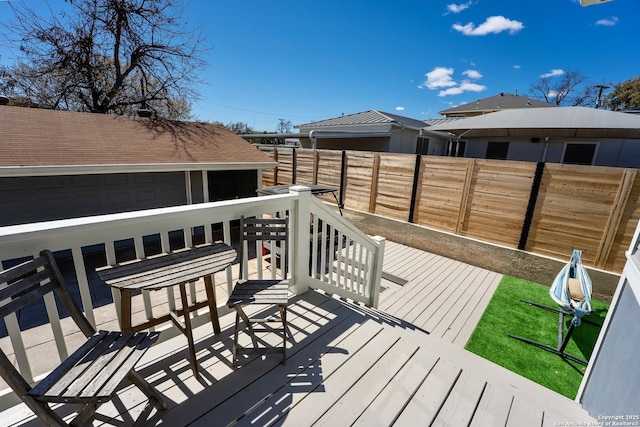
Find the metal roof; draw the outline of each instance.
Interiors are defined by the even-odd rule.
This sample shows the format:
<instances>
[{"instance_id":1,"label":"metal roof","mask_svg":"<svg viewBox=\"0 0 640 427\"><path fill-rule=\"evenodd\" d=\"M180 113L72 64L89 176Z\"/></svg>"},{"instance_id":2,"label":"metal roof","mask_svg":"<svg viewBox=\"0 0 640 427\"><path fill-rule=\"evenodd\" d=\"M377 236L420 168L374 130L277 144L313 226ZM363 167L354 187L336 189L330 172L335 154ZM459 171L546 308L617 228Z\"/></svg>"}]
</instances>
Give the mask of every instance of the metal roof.
<instances>
[{"instance_id":1,"label":"metal roof","mask_svg":"<svg viewBox=\"0 0 640 427\"><path fill-rule=\"evenodd\" d=\"M506 109L523 108L554 107L557 105L544 102L523 96L506 93L501 93L497 95L481 99L465 104L438 112L438 114L447 116L452 115L464 115L479 114L497 111Z\"/></svg>"},{"instance_id":2,"label":"metal roof","mask_svg":"<svg viewBox=\"0 0 640 427\"><path fill-rule=\"evenodd\" d=\"M434 131L449 131L461 137L493 137L497 136L518 137L545 137L602 138L627 138L640 139L640 116L619 112L582 107L556 107L552 108L510 109L462 119L431 126L427 129Z\"/></svg>"},{"instance_id":3,"label":"metal roof","mask_svg":"<svg viewBox=\"0 0 640 427\"><path fill-rule=\"evenodd\" d=\"M419 129L424 127L425 123L419 120L395 114L383 112L376 110L369 110L363 112L346 115L319 121L296 125L295 128L304 129L324 127L331 127L359 125L389 124Z\"/></svg>"}]
</instances>

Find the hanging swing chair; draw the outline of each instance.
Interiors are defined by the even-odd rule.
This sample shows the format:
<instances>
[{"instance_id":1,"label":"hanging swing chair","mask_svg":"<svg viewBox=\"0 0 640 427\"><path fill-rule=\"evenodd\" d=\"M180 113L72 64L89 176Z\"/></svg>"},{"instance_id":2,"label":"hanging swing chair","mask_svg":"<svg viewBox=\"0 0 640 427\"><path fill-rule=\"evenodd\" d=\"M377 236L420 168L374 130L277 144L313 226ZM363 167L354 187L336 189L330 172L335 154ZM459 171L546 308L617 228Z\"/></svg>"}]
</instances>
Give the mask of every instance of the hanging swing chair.
<instances>
[{"instance_id":1,"label":"hanging swing chair","mask_svg":"<svg viewBox=\"0 0 640 427\"><path fill-rule=\"evenodd\" d=\"M591 305L592 282L582 263L582 255L583 251L574 249L568 262L560 271L555 278L549 290L549 296L559 305L558 309L550 307L530 301L520 300L523 302L558 314L558 341L555 347L526 338L513 335L508 336L556 354L563 358L568 359L586 366L589 362L578 357L565 352L566 347L575 328L581 324L584 317L592 312ZM564 334L565 316L572 316L568 331ZM594 323L584 319L584 322L598 326Z\"/></svg>"}]
</instances>

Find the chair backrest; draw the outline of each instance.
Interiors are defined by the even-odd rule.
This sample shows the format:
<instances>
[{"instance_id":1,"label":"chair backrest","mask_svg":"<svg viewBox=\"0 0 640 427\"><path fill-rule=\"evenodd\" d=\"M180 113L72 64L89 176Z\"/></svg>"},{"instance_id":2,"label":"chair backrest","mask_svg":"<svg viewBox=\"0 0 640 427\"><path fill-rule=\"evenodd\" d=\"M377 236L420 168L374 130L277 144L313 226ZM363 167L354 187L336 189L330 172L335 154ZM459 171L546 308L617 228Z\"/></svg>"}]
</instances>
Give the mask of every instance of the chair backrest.
<instances>
[{"instance_id":1,"label":"chair backrest","mask_svg":"<svg viewBox=\"0 0 640 427\"><path fill-rule=\"evenodd\" d=\"M15 266L0 272L0 317L3 318L17 312L26 307L41 300L43 296L54 291L58 298L85 336L90 337L95 333L95 329L84 315L69 292L67 286L51 252L46 250L41 252L39 257ZM9 360L5 353L0 348L0 373L7 383L19 394L30 389L27 382Z\"/></svg>"},{"instance_id":2,"label":"chair backrest","mask_svg":"<svg viewBox=\"0 0 640 427\"><path fill-rule=\"evenodd\" d=\"M248 264L250 244L255 244L256 256L259 259L263 254L263 250L269 253L269 259L272 278L287 278L288 274L289 242L289 220L288 216L281 218L266 218L246 217L242 216L240 222L241 249L240 264L240 277L245 280L249 278L248 268ZM258 263L258 278L262 279L261 263ZM280 272L279 276L276 271Z\"/></svg>"}]
</instances>

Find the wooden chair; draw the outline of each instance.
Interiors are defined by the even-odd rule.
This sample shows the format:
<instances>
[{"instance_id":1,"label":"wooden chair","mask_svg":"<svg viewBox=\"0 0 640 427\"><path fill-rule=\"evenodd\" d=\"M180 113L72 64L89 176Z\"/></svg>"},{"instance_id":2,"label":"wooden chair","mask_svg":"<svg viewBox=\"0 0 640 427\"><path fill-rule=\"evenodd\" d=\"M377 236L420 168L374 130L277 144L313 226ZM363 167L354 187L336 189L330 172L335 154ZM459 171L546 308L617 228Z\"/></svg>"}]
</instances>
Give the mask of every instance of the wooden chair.
<instances>
[{"instance_id":1,"label":"wooden chair","mask_svg":"<svg viewBox=\"0 0 640 427\"><path fill-rule=\"evenodd\" d=\"M127 333L104 331L96 332L73 299L50 251L42 251L39 257L0 272L0 316L4 317L18 311L53 291L88 340L33 388L11 362L5 353L0 349L0 374L11 388L38 417L49 426L81 425L93 419L98 408L113 397L117 389L126 378L138 387L158 410L167 408L161 395L141 376L134 370L134 366L158 337L159 333ZM50 408L49 403L68 403L81 405L75 418L68 424ZM138 419L136 424L143 423L145 419Z\"/></svg>"},{"instance_id":2,"label":"wooden chair","mask_svg":"<svg viewBox=\"0 0 640 427\"><path fill-rule=\"evenodd\" d=\"M237 282L230 296L227 305L236 310L233 351L233 365L237 367L238 363L238 353L250 354L277 353L282 353L283 357L282 362L286 363L286 350L287 328L286 320L289 288L288 271L288 250L289 246L288 231L288 217L267 219L255 218L246 218L242 216L240 223L241 240L240 275L241 280ZM248 266L249 243L255 244L258 257L261 256L263 244L268 245L270 252L272 274L270 279L263 279L260 271L258 279L249 279ZM273 328L257 329L253 328L253 324L265 324L271 322L281 322L281 328L274 330L282 335L282 348L258 346L257 339L255 332L272 332ZM248 317L243 308L248 305L273 305L278 307L279 318L272 316L264 318ZM238 343L240 317L245 324L252 339L253 348L240 347ZM278 279L276 272L279 269L281 273Z\"/></svg>"}]
</instances>

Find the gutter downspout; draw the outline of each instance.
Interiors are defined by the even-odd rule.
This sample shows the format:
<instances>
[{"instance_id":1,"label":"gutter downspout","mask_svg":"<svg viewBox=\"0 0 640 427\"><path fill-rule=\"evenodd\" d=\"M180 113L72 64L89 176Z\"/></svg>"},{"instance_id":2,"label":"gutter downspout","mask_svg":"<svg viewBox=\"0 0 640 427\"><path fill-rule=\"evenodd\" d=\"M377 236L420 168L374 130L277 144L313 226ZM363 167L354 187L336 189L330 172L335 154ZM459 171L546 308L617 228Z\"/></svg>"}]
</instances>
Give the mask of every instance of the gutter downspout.
<instances>
[{"instance_id":1,"label":"gutter downspout","mask_svg":"<svg viewBox=\"0 0 640 427\"><path fill-rule=\"evenodd\" d=\"M544 148L542 157L541 162L546 162L547 152L548 154L549 142L549 137L545 137L545 146Z\"/></svg>"},{"instance_id":2,"label":"gutter downspout","mask_svg":"<svg viewBox=\"0 0 640 427\"><path fill-rule=\"evenodd\" d=\"M308 135L309 140L310 138L311 144L311 148L315 150L316 148L317 143L317 139L315 135L315 130L311 130Z\"/></svg>"}]
</instances>

